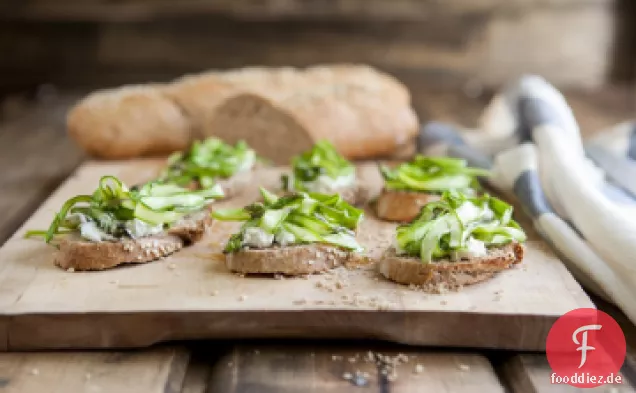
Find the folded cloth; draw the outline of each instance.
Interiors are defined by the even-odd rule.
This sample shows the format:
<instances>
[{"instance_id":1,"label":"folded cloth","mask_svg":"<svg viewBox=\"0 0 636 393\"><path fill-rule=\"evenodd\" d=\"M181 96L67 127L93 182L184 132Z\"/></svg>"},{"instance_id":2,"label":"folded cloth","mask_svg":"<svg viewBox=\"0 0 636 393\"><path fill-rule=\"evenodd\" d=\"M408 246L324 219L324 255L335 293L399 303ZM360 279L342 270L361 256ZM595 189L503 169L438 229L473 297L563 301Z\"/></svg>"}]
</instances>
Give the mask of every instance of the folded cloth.
<instances>
[{"instance_id":1,"label":"folded cloth","mask_svg":"<svg viewBox=\"0 0 636 393\"><path fill-rule=\"evenodd\" d=\"M480 130L463 131L442 123L430 123L423 128L420 137L420 151L426 154L447 155L466 159L470 165L492 169L493 175L488 181L503 193L513 193L533 220L534 226L544 239L552 246L573 274L588 290L616 304L636 324L636 305L632 301L636 294L636 183L636 127L624 124L584 144L575 118L562 95L541 77L527 76L510 85L495 97L482 116Z\"/></svg>"}]
</instances>

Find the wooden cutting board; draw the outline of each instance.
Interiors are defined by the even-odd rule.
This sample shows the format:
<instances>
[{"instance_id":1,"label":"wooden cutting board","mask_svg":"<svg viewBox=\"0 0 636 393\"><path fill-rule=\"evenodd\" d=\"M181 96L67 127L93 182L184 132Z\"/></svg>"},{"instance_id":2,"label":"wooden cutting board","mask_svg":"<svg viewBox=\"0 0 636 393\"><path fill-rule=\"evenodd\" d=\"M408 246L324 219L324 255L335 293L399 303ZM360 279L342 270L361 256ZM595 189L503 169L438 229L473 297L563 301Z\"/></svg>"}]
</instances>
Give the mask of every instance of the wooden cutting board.
<instances>
[{"instance_id":1,"label":"wooden cutting board","mask_svg":"<svg viewBox=\"0 0 636 393\"><path fill-rule=\"evenodd\" d=\"M65 182L0 250L0 350L68 348L143 347L160 341L211 338L278 337L380 339L415 345L453 346L526 350L544 350L547 332L557 317L574 308L594 306L590 300L561 263L518 214L530 237L523 265L500 274L490 281L445 294L428 294L384 280L375 273L373 265L357 270L336 269L333 273L302 278L242 277L226 271L221 252L224 241L240 224L216 222L204 241L165 259L143 265L132 265L101 272L67 272L52 264L53 248L38 240L22 238L26 229L45 229L65 200L73 195L93 192L101 175L112 174L131 184L151 179L158 173L162 163L153 159L112 163L87 163ZM394 225L377 220L368 208L358 237L371 258L378 257L390 242ZM243 206L257 199L258 185L275 188L282 169L269 168L256 171L247 189L237 197L218 203L218 207ZM359 166L360 177L373 193L380 190L381 179L373 163Z\"/></svg>"}]
</instances>

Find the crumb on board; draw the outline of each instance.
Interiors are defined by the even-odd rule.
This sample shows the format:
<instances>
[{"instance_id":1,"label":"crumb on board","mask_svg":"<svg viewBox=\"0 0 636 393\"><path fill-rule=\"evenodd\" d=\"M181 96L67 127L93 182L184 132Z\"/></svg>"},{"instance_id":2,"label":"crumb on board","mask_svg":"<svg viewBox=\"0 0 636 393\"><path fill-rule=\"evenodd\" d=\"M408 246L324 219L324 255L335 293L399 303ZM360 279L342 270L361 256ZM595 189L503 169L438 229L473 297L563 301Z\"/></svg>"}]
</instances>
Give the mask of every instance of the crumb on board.
<instances>
[{"instance_id":1,"label":"crumb on board","mask_svg":"<svg viewBox=\"0 0 636 393\"><path fill-rule=\"evenodd\" d=\"M464 364L460 364L459 367L460 370L463 371L468 371L470 370L470 366Z\"/></svg>"},{"instance_id":2,"label":"crumb on board","mask_svg":"<svg viewBox=\"0 0 636 393\"><path fill-rule=\"evenodd\" d=\"M414 372L418 374L422 373L424 370L424 369L423 365L419 364L416 364L415 369L414 367Z\"/></svg>"}]
</instances>

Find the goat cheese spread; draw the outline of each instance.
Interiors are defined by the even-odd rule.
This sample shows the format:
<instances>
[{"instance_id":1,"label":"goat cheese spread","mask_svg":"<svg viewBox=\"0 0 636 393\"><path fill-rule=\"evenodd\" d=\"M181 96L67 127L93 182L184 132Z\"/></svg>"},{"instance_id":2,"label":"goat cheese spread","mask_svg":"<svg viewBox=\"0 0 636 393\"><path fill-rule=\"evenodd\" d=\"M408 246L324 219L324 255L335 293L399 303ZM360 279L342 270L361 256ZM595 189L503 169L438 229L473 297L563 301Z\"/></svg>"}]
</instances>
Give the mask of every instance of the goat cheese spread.
<instances>
[{"instance_id":1,"label":"goat cheese spread","mask_svg":"<svg viewBox=\"0 0 636 393\"><path fill-rule=\"evenodd\" d=\"M353 173L344 176L340 176L335 179L325 175L321 175L317 177L314 181L310 182L305 182L304 185L310 192L326 193L327 194L333 193L340 189L352 186L355 182L355 173Z\"/></svg>"},{"instance_id":2,"label":"goat cheese spread","mask_svg":"<svg viewBox=\"0 0 636 393\"><path fill-rule=\"evenodd\" d=\"M262 248L270 247L273 243L274 239L274 235L269 233L262 229L257 227L247 227L244 232L242 245L247 247Z\"/></svg>"}]
</instances>

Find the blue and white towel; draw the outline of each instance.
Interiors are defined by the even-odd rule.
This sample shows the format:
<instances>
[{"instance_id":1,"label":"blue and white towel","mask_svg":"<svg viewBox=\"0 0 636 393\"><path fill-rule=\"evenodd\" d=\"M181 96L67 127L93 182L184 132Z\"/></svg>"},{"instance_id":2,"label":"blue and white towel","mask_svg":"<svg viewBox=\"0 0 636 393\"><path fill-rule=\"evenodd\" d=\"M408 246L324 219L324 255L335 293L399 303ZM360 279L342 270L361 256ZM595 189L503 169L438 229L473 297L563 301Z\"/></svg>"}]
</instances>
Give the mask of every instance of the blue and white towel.
<instances>
[{"instance_id":1,"label":"blue and white towel","mask_svg":"<svg viewBox=\"0 0 636 393\"><path fill-rule=\"evenodd\" d=\"M464 158L472 165L492 169L491 184L501 191L514 193L532 218L536 229L550 243L573 274L587 289L617 305L636 324L636 254L636 125L629 123L622 124L583 144L578 125L563 96L541 77L527 76L512 84L495 97L483 114L480 130L460 130L446 124L430 123L423 128L420 137L420 149L424 154L446 155Z\"/></svg>"}]
</instances>

